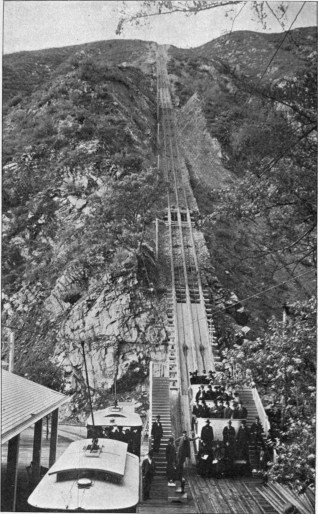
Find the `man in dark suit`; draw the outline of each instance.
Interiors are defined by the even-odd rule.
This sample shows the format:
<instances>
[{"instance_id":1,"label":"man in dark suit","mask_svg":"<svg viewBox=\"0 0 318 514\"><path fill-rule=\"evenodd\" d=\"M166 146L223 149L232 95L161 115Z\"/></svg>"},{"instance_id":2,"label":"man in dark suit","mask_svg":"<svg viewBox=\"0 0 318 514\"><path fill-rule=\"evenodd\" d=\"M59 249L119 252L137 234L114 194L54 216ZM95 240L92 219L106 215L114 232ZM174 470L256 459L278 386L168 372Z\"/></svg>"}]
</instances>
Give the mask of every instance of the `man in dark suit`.
<instances>
[{"instance_id":1,"label":"man in dark suit","mask_svg":"<svg viewBox=\"0 0 318 514\"><path fill-rule=\"evenodd\" d=\"M234 427L232 427L232 423L230 419L227 424L223 430L224 455L224 460L225 472L227 475L231 475L233 471L233 466L235 454L235 437L236 433Z\"/></svg>"},{"instance_id":2,"label":"man in dark suit","mask_svg":"<svg viewBox=\"0 0 318 514\"><path fill-rule=\"evenodd\" d=\"M206 425L204 426L203 427L201 431L201 439L203 443L204 443L206 448L211 449L212 449L213 439L214 439L213 430L211 426L210 425L210 419L206 420Z\"/></svg>"},{"instance_id":3,"label":"man in dark suit","mask_svg":"<svg viewBox=\"0 0 318 514\"><path fill-rule=\"evenodd\" d=\"M217 418L224 418L224 407L223 400L218 400L217 407Z\"/></svg>"},{"instance_id":4,"label":"man in dark suit","mask_svg":"<svg viewBox=\"0 0 318 514\"><path fill-rule=\"evenodd\" d=\"M250 435L249 430L246 423L246 420L243 420L238 432L236 440L237 442L237 453L238 459L243 459L247 461L248 464L249 462L249 445Z\"/></svg>"},{"instance_id":5,"label":"man in dark suit","mask_svg":"<svg viewBox=\"0 0 318 514\"><path fill-rule=\"evenodd\" d=\"M248 414L248 412L246 408L245 408L241 402L239 402L238 407L238 413L237 413L239 417L236 419L246 419Z\"/></svg>"},{"instance_id":6,"label":"man in dark suit","mask_svg":"<svg viewBox=\"0 0 318 514\"><path fill-rule=\"evenodd\" d=\"M153 452L151 449L148 454L148 457L143 461L142 466L143 488L143 499L145 500L149 499L150 492L152 480L155 473L155 465L153 457Z\"/></svg>"},{"instance_id":7,"label":"man in dark suit","mask_svg":"<svg viewBox=\"0 0 318 514\"><path fill-rule=\"evenodd\" d=\"M232 423L230 419L227 424L223 430L223 442L225 445L228 441L232 447L233 446L235 445L235 437L236 433L234 427L232 427Z\"/></svg>"},{"instance_id":8,"label":"man in dark suit","mask_svg":"<svg viewBox=\"0 0 318 514\"><path fill-rule=\"evenodd\" d=\"M213 395L212 386L210 385L208 385L208 388L206 392L206 396L205 399L208 400L213 400Z\"/></svg>"},{"instance_id":9,"label":"man in dark suit","mask_svg":"<svg viewBox=\"0 0 318 514\"><path fill-rule=\"evenodd\" d=\"M204 385L201 385L200 388L196 394L196 398L195 396L196 401L203 400L207 399L206 398L206 392L204 388Z\"/></svg>"},{"instance_id":10,"label":"man in dark suit","mask_svg":"<svg viewBox=\"0 0 318 514\"><path fill-rule=\"evenodd\" d=\"M262 425L258 416L257 416L254 423L252 424L250 429L251 439L252 442L255 447L259 444L261 445L263 441L263 429Z\"/></svg>"},{"instance_id":11,"label":"man in dark suit","mask_svg":"<svg viewBox=\"0 0 318 514\"><path fill-rule=\"evenodd\" d=\"M232 409L230 407L229 401L226 401L225 403L225 407L223 413L223 417L226 419L228 419L232 417L232 413L233 413Z\"/></svg>"},{"instance_id":12,"label":"man in dark suit","mask_svg":"<svg viewBox=\"0 0 318 514\"><path fill-rule=\"evenodd\" d=\"M160 421L160 416L158 415L155 422L154 422L152 426L152 430L151 434L153 438L153 451L156 453L160 452L159 451L161 439L163 435L163 429L162 425Z\"/></svg>"},{"instance_id":13,"label":"man in dark suit","mask_svg":"<svg viewBox=\"0 0 318 514\"><path fill-rule=\"evenodd\" d=\"M206 478L211 475L212 471L213 453L213 449L209 446L203 442L202 443L200 449L198 453L198 470L199 474L205 478Z\"/></svg>"}]
</instances>

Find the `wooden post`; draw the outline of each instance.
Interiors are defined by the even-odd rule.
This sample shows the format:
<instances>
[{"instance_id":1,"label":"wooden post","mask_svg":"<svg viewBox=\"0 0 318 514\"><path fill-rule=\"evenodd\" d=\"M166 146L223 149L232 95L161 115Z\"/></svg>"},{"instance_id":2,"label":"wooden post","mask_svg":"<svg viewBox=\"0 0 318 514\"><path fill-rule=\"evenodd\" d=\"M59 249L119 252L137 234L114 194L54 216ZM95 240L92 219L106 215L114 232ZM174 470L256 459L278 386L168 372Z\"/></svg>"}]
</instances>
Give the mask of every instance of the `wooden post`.
<instances>
[{"instance_id":1,"label":"wooden post","mask_svg":"<svg viewBox=\"0 0 318 514\"><path fill-rule=\"evenodd\" d=\"M37 485L40 480L41 464L41 458L42 436L42 418L35 423L34 430L33 448L32 471L32 481L33 485Z\"/></svg>"},{"instance_id":2,"label":"wooden post","mask_svg":"<svg viewBox=\"0 0 318 514\"><path fill-rule=\"evenodd\" d=\"M57 409L52 412L51 419L51 432L50 443L49 464L49 468L55 463L56 457L57 444L58 428L58 415L59 409Z\"/></svg>"},{"instance_id":3,"label":"wooden post","mask_svg":"<svg viewBox=\"0 0 318 514\"><path fill-rule=\"evenodd\" d=\"M18 466L19 447L20 441L20 436L19 434L8 441L8 446L7 463L6 486L5 488L8 501L5 508L9 511L15 511L16 507L17 486Z\"/></svg>"}]
</instances>

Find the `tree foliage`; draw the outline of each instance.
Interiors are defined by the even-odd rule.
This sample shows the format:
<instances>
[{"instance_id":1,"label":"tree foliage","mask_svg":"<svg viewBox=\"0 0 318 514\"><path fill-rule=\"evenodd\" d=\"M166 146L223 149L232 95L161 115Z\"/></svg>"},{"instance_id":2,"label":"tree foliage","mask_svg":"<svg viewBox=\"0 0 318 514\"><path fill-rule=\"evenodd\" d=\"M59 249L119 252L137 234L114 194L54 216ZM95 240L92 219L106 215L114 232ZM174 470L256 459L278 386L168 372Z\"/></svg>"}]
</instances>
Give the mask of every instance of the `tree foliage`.
<instances>
[{"instance_id":1,"label":"tree foliage","mask_svg":"<svg viewBox=\"0 0 318 514\"><path fill-rule=\"evenodd\" d=\"M225 16L232 18L232 28L236 18L247 3L241 0L183 0L179 1L163 0L143 0L145 1L139 2L140 6L136 12L135 9L131 12L127 2L123 2L124 6L121 10L121 16L117 27L116 34L120 34L124 31L125 24L130 23L138 25L143 21L155 16L161 16L176 13L181 13L187 15L195 15L201 12L215 9L226 8ZM286 21L287 2L280 2L275 5L268 6L268 2L261 2L253 2L252 5L254 12L264 28L266 28L269 17L274 18L280 23L283 28ZM239 12L235 9L236 5L240 7Z\"/></svg>"},{"instance_id":2,"label":"tree foliage","mask_svg":"<svg viewBox=\"0 0 318 514\"><path fill-rule=\"evenodd\" d=\"M243 381L252 374L252 378L260 392L271 396L273 404L280 406L282 414L280 430L276 434L276 449L278 456L277 461L271 470L271 475L277 480L295 487L299 490L314 482L314 469L310 463L312 455L315 451L316 368L316 298L296 303L290 307L291 311L285 323L274 318L269 321L267 334L255 341L245 341L240 348L231 349L227 353L227 358L233 358L241 372Z\"/></svg>"},{"instance_id":3,"label":"tree foliage","mask_svg":"<svg viewBox=\"0 0 318 514\"><path fill-rule=\"evenodd\" d=\"M228 152L229 158L228 165L239 177L239 181L234 187L223 190L221 206L218 211L227 220L232 217L248 224L252 222L262 226L262 238L258 242L258 249L255 256L274 254L278 260L283 259L293 273L299 265L316 266L316 232L317 220L316 197L316 76L313 72L312 63L308 63L307 70L301 77L297 76L292 86L284 88L266 85L260 86L241 76L236 83L239 87L242 101L241 106L230 102L224 113L221 103L214 107L214 117L211 127L212 133L218 137ZM237 73L229 72L234 80L238 79Z\"/></svg>"},{"instance_id":4,"label":"tree foliage","mask_svg":"<svg viewBox=\"0 0 318 514\"><path fill-rule=\"evenodd\" d=\"M63 392L65 384L63 369L52 362L52 361L41 358L41 360L39 354L36 359L31 362L27 361L26 365L23 365L23 362L19 360L18 369L17 367L16 371L19 375L23 376L28 379L47 387L56 391Z\"/></svg>"}]
</instances>

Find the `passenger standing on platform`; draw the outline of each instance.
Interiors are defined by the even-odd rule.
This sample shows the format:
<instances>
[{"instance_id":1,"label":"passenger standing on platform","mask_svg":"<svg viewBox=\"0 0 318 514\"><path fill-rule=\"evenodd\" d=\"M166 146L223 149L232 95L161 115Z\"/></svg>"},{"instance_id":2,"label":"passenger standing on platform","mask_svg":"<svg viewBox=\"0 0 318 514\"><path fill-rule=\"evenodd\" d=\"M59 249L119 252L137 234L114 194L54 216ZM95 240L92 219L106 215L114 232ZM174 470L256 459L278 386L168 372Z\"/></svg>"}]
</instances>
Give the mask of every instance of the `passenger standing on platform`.
<instances>
[{"instance_id":1,"label":"passenger standing on platform","mask_svg":"<svg viewBox=\"0 0 318 514\"><path fill-rule=\"evenodd\" d=\"M236 440L237 440L237 450L238 448L237 455L238 459L243 459L247 461L248 464L249 462L249 445L250 435L249 430L246 423L246 420L243 420L238 432Z\"/></svg>"},{"instance_id":2,"label":"passenger standing on platform","mask_svg":"<svg viewBox=\"0 0 318 514\"><path fill-rule=\"evenodd\" d=\"M152 426L152 430L151 434L153 438L153 451L158 454L160 446L161 440L161 439L163 435L163 429L162 425L160 421L160 415L158 415L155 422L154 422Z\"/></svg>"},{"instance_id":3,"label":"passenger standing on platform","mask_svg":"<svg viewBox=\"0 0 318 514\"><path fill-rule=\"evenodd\" d=\"M231 446L235 446L235 437L236 433L234 427L232 427L232 423L230 419L227 424L223 430L223 444L230 443Z\"/></svg>"},{"instance_id":4,"label":"passenger standing on platform","mask_svg":"<svg viewBox=\"0 0 318 514\"><path fill-rule=\"evenodd\" d=\"M209 476L211 476L212 471L213 453L213 448L208 446L203 442L198 453L198 470L199 474L205 478Z\"/></svg>"},{"instance_id":5,"label":"passenger standing on platform","mask_svg":"<svg viewBox=\"0 0 318 514\"><path fill-rule=\"evenodd\" d=\"M198 437L189 438L186 431L183 431L183 433L182 437L177 439L177 440L181 439L178 450L177 476L178 480L182 481L183 475L183 470L184 464L187 458L190 458L190 441L192 441L196 439L199 439L199 435Z\"/></svg>"},{"instance_id":6,"label":"passenger standing on platform","mask_svg":"<svg viewBox=\"0 0 318 514\"><path fill-rule=\"evenodd\" d=\"M205 445L205 447L212 450L213 438L214 440L213 430L211 426L210 425L210 421L208 418L206 421L206 425L204 426L203 427L201 431L201 439L202 441Z\"/></svg>"},{"instance_id":7,"label":"passenger standing on platform","mask_svg":"<svg viewBox=\"0 0 318 514\"><path fill-rule=\"evenodd\" d=\"M143 499L145 500L149 499L150 495L150 491L152 482L155 472L155 463L153 457L153 452L151 449L148 454L148 457L143 461L142 466L143 488Z\"/></svg>"},{"instance_id":8,"label":"passenger standing on platform","mask_svg":"<svg viewBox=\"0 0 318 514\"><path fill-rule=\"evenodd\" d=\"M173 437L170 437L166 448L166 452L167 470L168 486L174 486L176 462L176 450Z\"/></svg>"},{"instance_id":9,"label":"passenger standing on platform","mask_svg":"<svg viewBox=\"0 0 318 514\"><path fill-rule=\"evenodd\" d=\"M235 435L236 435L234 427L232 427L232 423L229 419L227 426L223 430L224 455L224 471L228 474L232 474L235 454Z\"/></svg>"},{"instance_id":10,"label":"passenger standing on platform","mask_svg":"<svg viewBox=\"0 0 318 514\"><path fill-rule=\"evenodd\" d=\"M252 424L250 429L251 441L253 444L255 451L257 447L263 443L263 429L262 425L258 416L257 416L254 423Z\"/></svg>"}]
</instances>

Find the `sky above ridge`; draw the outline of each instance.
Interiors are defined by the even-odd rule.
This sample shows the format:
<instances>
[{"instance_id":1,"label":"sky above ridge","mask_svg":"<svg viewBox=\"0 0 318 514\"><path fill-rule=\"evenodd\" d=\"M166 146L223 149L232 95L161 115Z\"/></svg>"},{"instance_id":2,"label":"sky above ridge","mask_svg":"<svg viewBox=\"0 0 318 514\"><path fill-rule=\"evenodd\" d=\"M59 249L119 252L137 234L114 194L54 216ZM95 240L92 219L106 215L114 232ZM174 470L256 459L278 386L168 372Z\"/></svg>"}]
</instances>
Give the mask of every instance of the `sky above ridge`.
<instances>
[{"instance_id":1,"label":"sky above ridge","mask_svg":"<svg viewBox=\"0 0 318 514\"><path fill-rule=\"evenodd\" d=\"M4 53L65 46L109 39L134 39L151 40L161 44L171 44L185 48L201 45L230 31L233 25L233 30L248 30L264 32L282 32L282 27L270 13L267 19L267 28L262 27L255 13L252 9L251 2L246 2L243 8L239 5L230 10L222 7L187 17L180 13L150 18L148 23L137 26L133 25L127 25L122 35L117 37L115 33L123 2L119 1L98 1L78 0L71 1L29 0L25 1L5 0L3 7L3 47ZM287 17L285 21L285 30L289 28L303 3L305 4L292 28L316 25L316 2L306 2L290 1L283 3L288 6ZM130 1L126 4L130 12L134 12L141 2ZM272 7L278 2L268 2ZM233 18L237 16L233 24Z\"/></svg>"}]
</instances>

